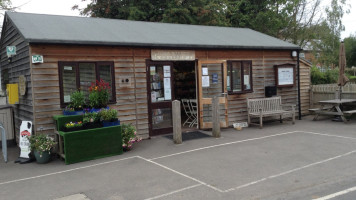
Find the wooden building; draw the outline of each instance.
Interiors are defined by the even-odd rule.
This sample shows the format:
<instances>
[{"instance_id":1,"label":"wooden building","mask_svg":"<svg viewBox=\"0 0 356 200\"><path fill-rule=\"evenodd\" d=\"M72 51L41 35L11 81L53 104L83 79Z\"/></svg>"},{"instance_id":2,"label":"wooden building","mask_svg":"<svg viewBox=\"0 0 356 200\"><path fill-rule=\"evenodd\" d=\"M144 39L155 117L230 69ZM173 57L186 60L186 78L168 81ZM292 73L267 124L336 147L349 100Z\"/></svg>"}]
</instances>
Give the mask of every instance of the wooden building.
<instances>
[{"instance_id":1,"label":"wooden building","mask_svg":"<svg viewBox=\"0 0 356 200\"><path fill-rule=\"evenodd\" d=\"M282 96L283 103L299 104L300 94L298 89L299 53L300 47L249 29L145 22L108 19L46 15L6 12L1 37L1 71L3 88L7 83L18 83L20 74L26 77L26 93L20 96L20 103L14 106L15 126L17 134L21 120L33 121L35 133L52 133L54 129L53 115L61 114L63 109L70 101L70 93L80 87L85 93L91 82L100 79L110 82L112 89L110 107L118 110L118 114L122 123L131 123L137 127L138 134L145 138L155 135L169 132L171 127L171 101L177 99L196 99L198 104L198 120L199 128L209 128L211 124L211 98L217 95L221 97L222 126L230 126L235 122L246 121L247 117L246 98L258 98L265 97L265 87L270 86L277 86L277 95ZM9 46L16 46L16 55L8 57L5 50ZM286 85L276 85L277 76L281 81L285 75ZM278 73L280 68L285 68L287 74Z\"/></svg>"}]
</instances>

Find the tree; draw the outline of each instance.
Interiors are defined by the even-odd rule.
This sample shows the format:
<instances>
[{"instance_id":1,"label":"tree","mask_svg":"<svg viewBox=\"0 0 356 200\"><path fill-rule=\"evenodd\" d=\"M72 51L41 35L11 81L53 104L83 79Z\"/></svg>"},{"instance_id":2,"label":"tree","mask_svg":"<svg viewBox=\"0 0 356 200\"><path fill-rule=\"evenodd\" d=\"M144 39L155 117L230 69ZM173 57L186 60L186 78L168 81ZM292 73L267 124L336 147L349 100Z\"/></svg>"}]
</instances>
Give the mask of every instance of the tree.
<instances>
[{"instance_id":1,"label":"tree","mask_svg":"<svg viewBox=\"0 0 356 200\"><path fill-rule=\"evenodd\" d=\"M353 66L356 67L356 36L354 35L350 35L350 36L344 39L345 49L346 55L347 67L350 68Z\"/></svg>"},{"instance_id":2,"label":"tree","mask_svg":"<svg viewBox=\"0 0 356 200\"><path fill-rule=\"evenodd\" d=\"M325 9L326 16L323 16L320 4L322 0L169 0L82 0L90 2L87 7L81 10L81 14L86 16L123 19L144 21L167 22L171 23L227 26L248 28L297 44L303 48L308 44L312 47L316 53L322 52L319 61L327 66L336 65L340 36L340 32L344 29L341 20L345 12L347 13L349 9L345 9L346 0L331 0L330 6ZM75 5L73 9L79 9Z\"/></svg>"},{"instance_id":3,"label":"tree","mask_svg":"<svg viewBox=\"0 0 356 200\"><path fill-rule=\"evenodd\" d=\"M223 1L219 0L196 0L192 1L188 0L171 0L173 1L158 0L89 0L91 1L86 8L82 9L80 13L85 16L122 19L145 21L164 22L186 24L218 25L223 26L230 26L225 16L225 5ZM73 9L79 9L78 6L74 6Z\"/></svg>"},{"instance_id":4,"label":"tree","mask_svg":"<svg viewBox=\"0 0 356 200\"><path fill-rule=\"evenodd\" d=\"M0 0L0 10L2 11L1 13L4 11L11 10L13 9L11 5L12 5L10 0Z\"/></svg>"}]
</instances>

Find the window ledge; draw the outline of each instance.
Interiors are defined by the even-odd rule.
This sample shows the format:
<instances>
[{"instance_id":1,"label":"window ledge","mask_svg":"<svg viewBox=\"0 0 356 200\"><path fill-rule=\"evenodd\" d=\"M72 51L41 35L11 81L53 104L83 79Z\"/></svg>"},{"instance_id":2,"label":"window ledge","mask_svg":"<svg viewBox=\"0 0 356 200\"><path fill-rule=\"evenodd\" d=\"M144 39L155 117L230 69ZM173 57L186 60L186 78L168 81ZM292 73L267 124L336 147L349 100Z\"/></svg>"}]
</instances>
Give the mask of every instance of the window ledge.
<instances>
[{"instance_id":1,"label":"window ledge","mask_svg":"<svg viewBox=\"0 0 356 200\"><path fill-rule=\"evenodd\" d=\"M249 91L244 91L236 92L228 91L228 95L239 95L249 93L253 93L253 90L247 90Z\"/></svg>"}]
</instances>

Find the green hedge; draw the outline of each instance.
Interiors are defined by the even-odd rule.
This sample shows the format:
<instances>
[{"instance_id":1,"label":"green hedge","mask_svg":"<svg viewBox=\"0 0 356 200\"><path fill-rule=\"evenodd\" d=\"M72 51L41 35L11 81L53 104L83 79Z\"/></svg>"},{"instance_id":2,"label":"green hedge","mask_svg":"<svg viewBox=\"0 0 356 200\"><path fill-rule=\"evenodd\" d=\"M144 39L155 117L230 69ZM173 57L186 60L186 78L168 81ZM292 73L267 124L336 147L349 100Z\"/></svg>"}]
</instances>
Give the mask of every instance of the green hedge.
<instances>
[{"instance_id":1,"label":"green hedge","mask_svg":"<svg viewBox=\"0 0 356 200\"><path fill-rule=\"evenodd\" d=\"M311 69L311 81L313 85L324 84L328 84L337 83L339 72L338 68L330 70L328 70L325 72L321 72L317 67L313 66Z\"/></svg>"}]
</instances>

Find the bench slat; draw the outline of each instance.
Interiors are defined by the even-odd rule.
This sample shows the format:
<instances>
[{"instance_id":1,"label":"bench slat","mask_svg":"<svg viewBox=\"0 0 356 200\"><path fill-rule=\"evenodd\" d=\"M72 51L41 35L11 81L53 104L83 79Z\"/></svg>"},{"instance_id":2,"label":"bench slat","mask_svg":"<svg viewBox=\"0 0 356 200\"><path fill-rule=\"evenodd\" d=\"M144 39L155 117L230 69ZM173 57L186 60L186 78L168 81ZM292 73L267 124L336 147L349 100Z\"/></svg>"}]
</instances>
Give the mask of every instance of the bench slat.
<instances>
[{"instance_id":1,"label":"bench slat","mask_svg":"<svg viewBox=\"0 0 356 200\"><path fill-rule=\"evenodd\" d=\"M344 113L349 114L351 114L356 113L356 110L350 110L348 111L344 111Z\"/></svg>"}]
</instances>

